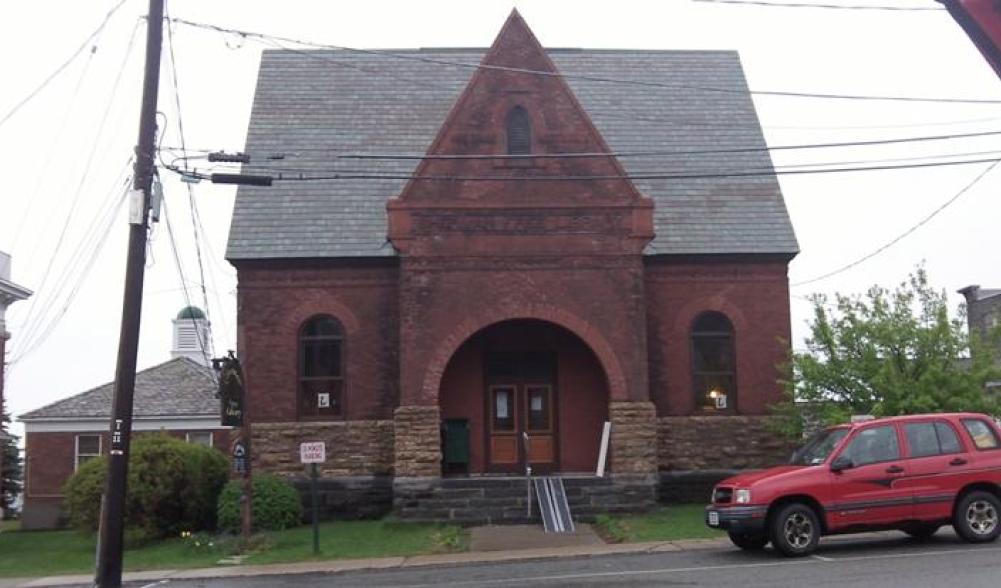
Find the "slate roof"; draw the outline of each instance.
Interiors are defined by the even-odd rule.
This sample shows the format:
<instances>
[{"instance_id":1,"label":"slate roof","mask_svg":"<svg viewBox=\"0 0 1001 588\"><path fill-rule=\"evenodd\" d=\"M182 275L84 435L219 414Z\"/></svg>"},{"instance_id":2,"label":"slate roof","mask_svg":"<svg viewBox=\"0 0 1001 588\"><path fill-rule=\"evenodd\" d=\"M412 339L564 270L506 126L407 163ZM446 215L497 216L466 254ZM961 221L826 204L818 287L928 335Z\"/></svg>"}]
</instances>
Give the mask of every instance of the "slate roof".
<instances>
[{"instance_id":1,"label":"slate roof","mask_svg":"<svg viewBox=\"0 0 1001 588\"><path fill-rule=\"evenodd\" d=\"M613 151L652 150L675 152L664 158L620 158L628 174L655 172L687 175L714 174L753 169L766 172L763 176L634 181L640 191L655 200L655 238L645 251L649 254L797 253L798 244L767 152L696 154L683 152L728 148L762 148L766 146L736 51L656 51L549 49L550 56ZM267 172L378 170L391 173L412 174L416 160L389 162L331 160L334 152L424 154L474 70L383 55L333 50L297 51L269 50L263 52L246 147L255 165L244 168L248 174L261 169L261 154L286 153L285 160L265 162ZM386 199L400 195L404 180L277 181L272 187L240 187L235 204L227 253L229 259L383 256L396 255L387 236ZM480 63L484 49L421 49L386 53L472 64ZM575 79L576 74L665 84L670 87L641 86Z\"/></svg>"},{"instance_id":2,"label":"slate roof","mask_svg":"<svg viewBox=\"0 0 1001 588\"><path fill-rule=\"evenodd\" d=\"M179 357L136 373L134 399L134 418L151 417L184 417L215 416L219 414L219 401L215 398L216 388L211 370L185 357ZM20 421L38 421L73 418L87 419L98 418L110 418L112 402L113 383L109 383L53 403L20 416Z\"/></svg>"}]
</instances>

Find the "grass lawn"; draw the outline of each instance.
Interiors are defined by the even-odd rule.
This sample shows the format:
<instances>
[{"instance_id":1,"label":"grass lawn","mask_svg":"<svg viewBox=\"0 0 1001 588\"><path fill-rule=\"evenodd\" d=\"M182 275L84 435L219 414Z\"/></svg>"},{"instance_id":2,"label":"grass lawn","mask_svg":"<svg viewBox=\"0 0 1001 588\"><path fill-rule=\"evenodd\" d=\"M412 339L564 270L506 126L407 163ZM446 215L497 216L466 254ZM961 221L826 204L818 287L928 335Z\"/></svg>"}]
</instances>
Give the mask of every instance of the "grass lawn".
<instances>
[{"instance_id":1,"label":"grass lawn","mask_svg":"<svg viewBox=\"0 0 1001 588\"><path fill-rule=\"evenodd\" d=\"M608 541L617 542L670 541L672 540L718 538L726 536L723 532L707 527L704 521L704 504L685 504L660 507L650 513L641 515L604 515L599 517L596 528Z\"/></svg>"},{"instance_id":2,"label":"grass lawn","mask_svg":"<svg viewBox=\"0 0 1001 588\"><path fill-rule=\"evenodd\" d=\"M466 547L465 535L458 527L385 521L348 521L323 523L320 528L321 554L318 559L376 557L462 550ZM95 538L75 531L5 531L0 534L0 577L21 577L85 573L93 571L95 552ZM237 544L234 538L198 535L188 538L171 538L125 552L125 570L212 567L220 559L233 553ZM292 562L312 559L312 527L304 526L283 531L266 533L255 539L246 564Z\"/></svg>"},{"instance_id":3,"label":"grass lawn","mask_svg":"<svg viewBox=\"0 0 1001 588\"><path fill-rule=\"evenodd\" d=\"M14 531L20 529L20 522L17 520L0 520L0 532L10 531Z\"/></svg>"}]
</instances>

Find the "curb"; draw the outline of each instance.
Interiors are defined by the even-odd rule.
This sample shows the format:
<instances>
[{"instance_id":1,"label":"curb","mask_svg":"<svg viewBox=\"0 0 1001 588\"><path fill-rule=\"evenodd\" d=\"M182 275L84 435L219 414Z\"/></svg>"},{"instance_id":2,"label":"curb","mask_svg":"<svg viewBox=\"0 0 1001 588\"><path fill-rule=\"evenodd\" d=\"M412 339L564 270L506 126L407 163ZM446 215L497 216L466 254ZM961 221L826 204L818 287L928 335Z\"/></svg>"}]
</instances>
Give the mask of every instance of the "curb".
<instances>
[{"instance_id":1,"label":"curb","mask_svg":"<svg viewBox=\"0 0 1001 588\"><path fill-rule=\"evenodd\" d=\"M156 583L164 580L230 578L254 576L329 573L458 565L482 563L496 563L548 559L598 557L607 555L691 551L725 547L730 544L725 538L675 541L613 544L501 551L487 551L361 559L349 559L302 562L286 564L244 565L176 570L155 570L123 573L123 582L143 582ZM66 575L35 578L20 578L0 579L0 588L35 588L80 585L90 585L93 581L93 575Z\"/></svg>"}]
</instances>

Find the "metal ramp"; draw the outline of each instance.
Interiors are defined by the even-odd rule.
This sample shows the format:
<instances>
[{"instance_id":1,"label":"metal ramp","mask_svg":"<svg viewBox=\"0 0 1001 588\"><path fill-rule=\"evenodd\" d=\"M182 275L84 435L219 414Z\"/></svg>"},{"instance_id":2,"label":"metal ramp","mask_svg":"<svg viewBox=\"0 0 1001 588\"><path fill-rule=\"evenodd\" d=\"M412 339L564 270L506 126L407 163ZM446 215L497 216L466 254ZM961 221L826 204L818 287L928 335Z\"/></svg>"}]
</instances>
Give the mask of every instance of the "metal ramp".
<instances>
[{"instance_id":1,"label":"metal ramp","mask_svg":"<svg viewBox=\"0 0 1001 588\"><path fill-rule=\"evenodd\" d=\"M541 515L546 533L573 533L575 529L570 511L563 482L560 477L538 477L533 479Z\"/></svg>"}]
</instances>

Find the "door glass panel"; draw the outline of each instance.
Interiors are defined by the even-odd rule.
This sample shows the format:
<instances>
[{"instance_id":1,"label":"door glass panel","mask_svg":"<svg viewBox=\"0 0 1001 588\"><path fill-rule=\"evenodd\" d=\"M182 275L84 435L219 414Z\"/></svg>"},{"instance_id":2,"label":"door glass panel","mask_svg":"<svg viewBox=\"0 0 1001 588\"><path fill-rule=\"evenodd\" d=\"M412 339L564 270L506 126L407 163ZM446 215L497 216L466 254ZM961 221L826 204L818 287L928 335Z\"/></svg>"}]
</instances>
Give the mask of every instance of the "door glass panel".
<instances>
[{"instance_id":1,"label":"door glass panel","mask_svg":"<svg viewBox=\"0 0 1001 588\"><path fill-rule=\"evenodd\" d=\"M492 403L493 419L493 430L498 431L514 431L514 392L513 388L503 387L493 389L493 399Z\"/></svg>"},{"instance_id":2,"label":"door glass panel","mask_svg":"<svg viewBox=\"0 0 1001 588\"><path fill-rule=\"evenodd\" d=\"M531 431L549 431L551 427L551 417L549 387L527 387L528 405L528 429Z\"/></svg>"},{"instance_id":3,"label":"door glass panel","mask_svg":"<svg viewBox=\"0 0 1001 588\"><path fill-rule=\"evenodd\" d=\"M894 426L891 425L871 428L863 430L851 441L843 454L850 457L855 466L860 466L868 464L898 459L900 455L899 446Z\"/></svg>"},{"instance_id":4,"label":"door glass panel","mask_svg":"<svg viewBox=\"0 0 1001 588\"><path fill-rule=\"evenodd\" d=\"M905 425L905 430L911 457L922 457L938 455L940 453L939 446L938 437L933 423L910 423Z\"/></svg>"}]
</instances>

